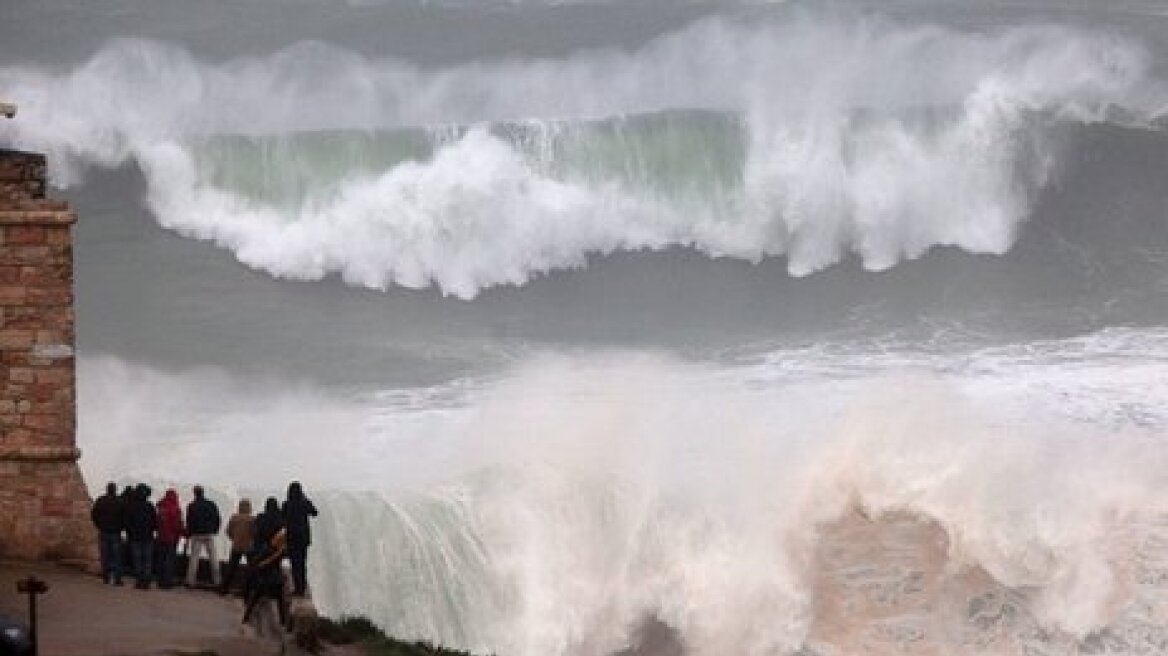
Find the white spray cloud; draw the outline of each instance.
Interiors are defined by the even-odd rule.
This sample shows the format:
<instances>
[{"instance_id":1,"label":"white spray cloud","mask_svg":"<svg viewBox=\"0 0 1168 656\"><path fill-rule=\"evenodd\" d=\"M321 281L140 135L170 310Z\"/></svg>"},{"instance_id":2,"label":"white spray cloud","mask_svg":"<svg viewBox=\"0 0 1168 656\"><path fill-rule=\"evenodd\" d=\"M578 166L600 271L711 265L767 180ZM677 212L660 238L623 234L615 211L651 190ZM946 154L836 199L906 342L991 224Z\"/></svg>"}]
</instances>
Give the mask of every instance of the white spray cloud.
<instances>
[{"instance_id":1,"label":"white spray cloud","mask_svg":"<svg viewBox=\"0 0 1168 656\"><path fill-rule=\"evenodd\" d=\"M798 649L817 622L811 552L821 549L819 528L859 508L875 519L885 512L910 512L937 523L948 539L947 566L958 584L962 571L977 569L1014 595L1048 636L1076 640L1113 625L1146 601L1130 576L1129 531L1147 542L1138 520L1163 513L1164 449L1155 432L1130 423L1121 431L1067 414L1066 395L1105 407L1130 396L1165 399L1165 389L1142 358L1090 370L1021 352L1009 364L998 355L993 373L976 365L960 371L941 361L912 376L890 362L881 375L802 377L766 385L746 384L741 371L715 370L642 353L536 358L496 381L481 381L450 409L385 412L369 400L344 399L312 389L241 383L212 372L162 373L110 360L82 362L81 444L90 481L97 486L110 474L145 475L228 490L279 490L291 478L303 479L323 511L316 527L310 574L315 599L327 613L367 613L397 635L429 639L486 652L539 655L612 653L628 645L644 617L656 617L675 628L694 655L787 653ZM934 593L931 607L966 603L971 590L956 585ZM828 359L841 372L856 370L854 361ZM1080 389L1058 383L1065 375L1084 382ZM1078 352L1072 340L1051 354ZM1015 407L1002 395L1029 399Z\"/></svg>"}]
</instances>

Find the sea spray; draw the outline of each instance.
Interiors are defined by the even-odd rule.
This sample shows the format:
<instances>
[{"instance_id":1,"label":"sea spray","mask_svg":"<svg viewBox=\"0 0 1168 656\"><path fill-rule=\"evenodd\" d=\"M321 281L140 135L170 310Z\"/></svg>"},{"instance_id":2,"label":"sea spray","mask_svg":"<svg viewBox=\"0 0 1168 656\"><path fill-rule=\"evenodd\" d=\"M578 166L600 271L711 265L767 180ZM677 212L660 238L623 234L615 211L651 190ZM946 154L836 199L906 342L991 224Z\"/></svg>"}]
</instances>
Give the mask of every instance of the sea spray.
<instances>
[{"instance_id":1,"label":"sea spray","mask_svg":"<svg viewBox=\"0 0 1168 656\"><path fill-rule=\"evenodd\" d=\"M871 567L889 567L893 577L933 576L944 585L898 588L896 604L918 599L924 608L946 609L1004 593L1026 614L1028 624L999 638L1012 649L1082 643L1107 634L1139 636L1139 610L1160 588L1126 569L1132 534L1154 540L1163 452L1153 434L1131 423L1110 429L1108 453L1099 453L1100 426L1068 417L1045 376L1063 372L1019 357L1002 370L1001 351L989 351L995 371L942 358L860 375L844 360L836 374L746 386L740 374L641 353L593 354L585 360L552 356L531 361L500 380L483 380L450 410L374 418L374 409L306 392L282 399L254 388L250 395L212 378L140 376L165 396L166 384L187 388L184 397L235 399L189 429L172 422L155 459L141 443L134 458L151 470L255 495L281 494L286 478L305 480L322 510L309 567L314 596L328 613L367 613L392 633L483 651L523 654L612 653L627 647L647 617L673 627L692 654L792 653L809 641L824 642L821 594L865 595L862 581L837 558L839 527L907 513L935 526L948 546L934 552L935 538L906 544L904 553L945 560L940 570L890 554L872 556ZM931 627L923 639L961 654L985 636L962 615L920 614L911 626ZM348 406L337 425L292 431L232 412L237 403L291 418L306 402L316 408ZM1089 387L1104 407L1152 370L1136 359L1095 372ZM227 450L252 477L241 479L217 462L180 458L163 444L195 440L204 454ZM999 380L1028 381L1025 417L996 401ZM816 567L838 567L839 584L815 588ZM899 520L888 520L889 544L918 532ZM121 429L149 432L162 417L141 416ZM117 414L89 406L90 432ZM855 630L882 626L879 614L850 618ZM124 365L106 361L86 378L100 381ZM102 435L86 432L83 447L101 445Z\"/></svg>"}]
</instances>

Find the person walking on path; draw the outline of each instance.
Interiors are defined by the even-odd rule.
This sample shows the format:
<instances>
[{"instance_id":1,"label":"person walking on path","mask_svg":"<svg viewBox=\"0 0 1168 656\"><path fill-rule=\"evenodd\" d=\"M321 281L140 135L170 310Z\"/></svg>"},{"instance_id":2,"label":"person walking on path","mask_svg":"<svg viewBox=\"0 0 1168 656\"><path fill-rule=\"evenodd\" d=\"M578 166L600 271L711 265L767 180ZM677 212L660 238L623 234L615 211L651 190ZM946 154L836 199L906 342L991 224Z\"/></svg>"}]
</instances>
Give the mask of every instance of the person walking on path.
<instances>
[{"instance_id":1,"label":"person walking on path","mask_svg":"<svg viewBox=\"0 0 1168 656\"><path fill-rule=\"evenodd\" d=\"M241 498L238 504L237 511L229 518L225 532L231 542L229 559L222 584L219 590L220 594L227 595L230 589L241 559L246 558L249 567L252 561L249 555L254 547L254 540L256 519L252 512L250 498ZM248 591L245 586L244 597L247 598Z\"/></svg>"},{"instance_id":2,"label":"person walking on path","mask_svg":"<svg viewBox=\"0 0 1168 656\"><path fill-rule=\"evenodd\" d=\"M187 506L187 520L189 555L186 583L188 587L195 587L198 570L200 551L206 551L209 561L212 580L217 589L220 585L220 575L215 540L221 526L221 520L217 504L205 498L202 486L197 485L193 487L194 500Z\"/></svg>"},{"instance_id":3,"label":"person walking on path","mask_svg":"<svg viewBox=\"0 0 1168 656\"><path fill-rule=\"evenodd\" d=\"M123 585L122 574L122 540L121 536L125 522L125 510L123 500L118 495L117 485L113 482L108 482L106 488L106 493L97 499L91 508L91 519L98 532L99 553L103 582L107 584Z\"/></svg>"},{"instance_id":4,"label":"person walking on path","mask_svg":"<svg viewBox=\"0 0 1168 656\"><path fill-rule=\"evenodd\" d=\"M284 579L281 563L285 554L286 540L286 529L280 528L267 543L257 543L256 557L250 568L245 608L241 623L247 623L258 604L265 599L271 599L276 602L281 626L287 625L287 610L284 597Z\"/></svg>"},{"instance_id":5,"label":"person walking on path","mask_svg":"<svg viewBox=\"0 0 1168 656\"><path fill-rule=\"evenodd\" d=\"M146 589L150 587L152 568L152 554L154 547L154 538L158 525L157 513L154 506L149 500L151 490L146 484L140 484L135 488L132 500L126 509L125 524L137 588Z\"/></svg>"},{"instance_id":6,"label":"person walking on path","mask_svg":"<svg viewBox=\"0 0 1168 656\"><path fill-rule=\"evenodd\" d=\"M308 548L311 542L310 525L309 518L318 516L318 512L311 500L306 497L299 481L294 481L288 486L287 497L282 508L282 512L287 529L287 550L293 582L293 596L305 596L307 586L306 562Z\"/></svg>"},{"instance_id":7,"label":"person walking on path","mask_svg":"<svg viewBox=\"0 0 1168 656\"><path fill-rule=\"evenodd\" d=\"M158 573L158 588L167 589L174 587L175 562L178 542L185 533L183 522L182 510L177 493L174 489L168 489L157 505L158 516L157 545L156 553L158 557L157 569Z\"/></svg>"}]
</instances>

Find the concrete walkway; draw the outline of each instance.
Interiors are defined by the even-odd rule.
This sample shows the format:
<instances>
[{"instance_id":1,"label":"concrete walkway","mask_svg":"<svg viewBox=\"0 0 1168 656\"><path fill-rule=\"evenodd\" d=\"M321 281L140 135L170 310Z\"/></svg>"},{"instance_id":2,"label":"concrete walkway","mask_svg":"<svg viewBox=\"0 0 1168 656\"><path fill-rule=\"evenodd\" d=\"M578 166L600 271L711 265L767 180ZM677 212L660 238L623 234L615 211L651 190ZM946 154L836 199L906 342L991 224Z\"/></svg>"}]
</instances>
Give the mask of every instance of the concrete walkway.
<instances>
[{"instance_id":1,"label":"concrete walkway","mask_svg":"<svg viewBox=\"0 0 1168 656\"><path fill-rule=\"evenodd\" d=\"M0 614L28 623L27 595L17 593L16 582L30 575L48 582L49 591L38 598L39 656L154 656L184 654L207 656L258 656L281 653L279 643L246 636L241 623L242 601L233 597L223 597L211 591L179 588L168 590L140 590L134 588L132 578L122 587L103 584L98 577L68 567L0 561ZM344 653L334 649L326 653L337 654Z\"/></svg>"}]
</instances>

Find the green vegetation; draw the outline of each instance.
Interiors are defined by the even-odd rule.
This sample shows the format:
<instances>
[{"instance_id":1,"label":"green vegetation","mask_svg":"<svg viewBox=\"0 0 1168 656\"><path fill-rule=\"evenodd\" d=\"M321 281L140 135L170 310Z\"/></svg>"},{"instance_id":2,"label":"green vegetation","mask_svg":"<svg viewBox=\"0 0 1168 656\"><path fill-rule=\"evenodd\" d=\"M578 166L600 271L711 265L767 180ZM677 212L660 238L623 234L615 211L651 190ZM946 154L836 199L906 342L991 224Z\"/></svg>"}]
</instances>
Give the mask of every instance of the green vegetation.
<instances>
[{"instance_id":1,"label":"green vegetation","mask_svg":"<svg viewBox=\"0 0 1168 656\"><path fill-rule=\"evenodd\" d=\"M369 656L473 656L467 652L446 649L426 642L417 642L409 643L386 636L379 628L365 617L342 617L338 622L327 618L321 618L318 623L318 635L323 641L335 644L359 644Z\"/></svg>"}]
</instances>

